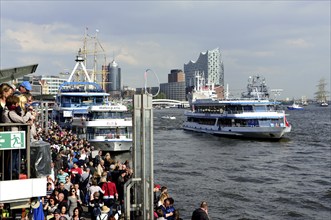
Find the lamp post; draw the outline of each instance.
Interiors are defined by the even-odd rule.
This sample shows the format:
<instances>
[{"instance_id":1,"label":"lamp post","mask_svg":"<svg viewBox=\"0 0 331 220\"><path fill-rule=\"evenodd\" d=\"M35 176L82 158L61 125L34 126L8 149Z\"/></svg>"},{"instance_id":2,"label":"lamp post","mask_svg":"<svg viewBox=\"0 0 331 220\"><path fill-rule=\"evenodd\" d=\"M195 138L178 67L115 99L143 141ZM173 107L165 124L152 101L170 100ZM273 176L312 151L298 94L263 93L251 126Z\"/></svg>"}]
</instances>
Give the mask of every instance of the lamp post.
<instances>
[{"instance_id":1,"label":"lamp post","mask_svg":"<svg viewBox=\"0 0 331 220\"><path fill-rule=\"evenodd\" d=\"M48 133L48 106L46 102L46 106L44 106L43 97L43 89L46 83L46 80L40 80L39 82L41 90L41 96L40 100L41 106L41 126L44 130L45 127L45 131L47 135Z\"/></svg>"}]
</instances>

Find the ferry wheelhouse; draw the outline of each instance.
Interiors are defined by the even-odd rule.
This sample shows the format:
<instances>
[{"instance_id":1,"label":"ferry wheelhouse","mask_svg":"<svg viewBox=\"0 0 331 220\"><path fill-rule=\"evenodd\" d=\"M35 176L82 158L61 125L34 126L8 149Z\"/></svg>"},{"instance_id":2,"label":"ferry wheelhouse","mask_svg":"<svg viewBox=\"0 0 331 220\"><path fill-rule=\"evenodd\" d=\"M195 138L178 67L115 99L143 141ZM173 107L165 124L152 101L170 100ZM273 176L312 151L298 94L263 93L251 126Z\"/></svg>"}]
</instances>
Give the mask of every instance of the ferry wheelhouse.
<instances>
[{"instance_id":1,"label":"ferry wheelhouse","mask_svg":"<svg viewBox=\"0 0 331 220\"><path fill-rule=\"evenodd\" d=\"M265 91L265 85L257 84L258 76L249 85L248 93L244 93L246 98L236 99L228 99L220 100L216 98L208 98L196 99L192 101L191 110L184 113L187 118L183 125L183 129L193 131L213 134L215 135L230 136L243 138L272 139L280 139L285 134L291 131L291 125L287 122L285 112L280 106L280 102L272 101L266 98L269 94ZM251 87L257 87L254 89Z\"/></svg>"},{"instance_id":2,"label":"ferry wheelhouse","mask_svg":"<svg viewBox=\"0 0 331 220\"><path fill-rule=\"evenodd\" d=\"M56 97L56 102L53 108L53 118L61 127L71 129L72 127L72 122L73 118L80 118L86 116L88 113L88 108L92 106L104 104L107 99L109 94L103 91L99 84L92 82L65 82L60 86L59 91Z\"/></svg>"}]
</instances>

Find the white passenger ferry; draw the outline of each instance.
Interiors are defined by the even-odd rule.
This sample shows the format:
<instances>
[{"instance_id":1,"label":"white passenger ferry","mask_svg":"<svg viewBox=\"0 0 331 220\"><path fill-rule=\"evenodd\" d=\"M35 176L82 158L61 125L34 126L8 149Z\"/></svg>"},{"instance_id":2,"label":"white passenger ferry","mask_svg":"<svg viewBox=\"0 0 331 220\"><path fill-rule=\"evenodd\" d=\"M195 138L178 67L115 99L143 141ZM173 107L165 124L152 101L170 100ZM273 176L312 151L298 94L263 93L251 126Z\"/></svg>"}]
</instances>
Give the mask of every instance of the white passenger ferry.
<instances>
[{"instance_id":1,"label":"white passenger ferry","mask_svg":"<svg viewBox=\"0 0 331 220\"><path fill-rule=\"evenodd\" d=\"M91 80L84 64L84 60L79 53L76 59L76 65L69 77L67 82L63 83L59 88L52 114L53 120L57 122L62 128L70 129L81 138L85 138L97 149L108 151L127 151L131 149L132 143L132 121L131 116L124 116L127 112L127 107L119 103L110 102L109 97L110 95L103 90L100 85ZM74 78L79 75L80 79L75 81Z\"/></svg>"},{"instance_id":2,"label":"white passenger ferry","mask_svg":"<svg viewBox=\"0 0 331 220\"><path fill-rule=\"evenodd\" d=\"M285 111L280 108L279 102L268 100L269 95L266 89L265 82L258 75L253 78L250 78L251 80L247 88L247 92L241 95L246 98L234 99L225 99L221 100L216 98L209 98L207 97L193 100L191 104L191 110L184 113L187 118L183 125L183 129L193 131L213 134L216 135L228 136L244 138L271 139L280 139L285 134L291 131L291 125L286 121ZM201 91L194 91L199 93Z\"/></svg>"},{"instance_id":3,"label":"white passenger ferry","mask_svg":"<svg viewBox=\"0 0 331 220\"><path fill-rule=\"evenodd\" d=\"M74 117L73 119L72 126L75 133L79 134L83 134L95 149L100 149L106 151L130 151L132 146L132 117L128 110L126 106L119 103L109 103L104 105L90 106L88 109L88 114L81 117Z\"/></svg>"}]
</instances>

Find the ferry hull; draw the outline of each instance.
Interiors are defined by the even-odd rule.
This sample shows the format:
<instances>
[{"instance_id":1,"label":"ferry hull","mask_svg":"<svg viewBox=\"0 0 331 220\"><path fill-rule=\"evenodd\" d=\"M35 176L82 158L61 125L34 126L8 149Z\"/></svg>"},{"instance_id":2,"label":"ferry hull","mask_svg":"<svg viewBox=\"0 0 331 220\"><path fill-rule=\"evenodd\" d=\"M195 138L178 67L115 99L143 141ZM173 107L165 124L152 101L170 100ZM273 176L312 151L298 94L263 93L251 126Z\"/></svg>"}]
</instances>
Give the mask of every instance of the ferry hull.
<instances>
[{"instance_id":1,"label":"ferry hull","mask_svg":"<svg viewBox=\"0 0 331 220\"><path fill-rule=\"evenodd\" d=\"M302 107L296 107L288 106L287 109L290 110L304 110L304 108Z\"/></svg>"},{"instance_id":2,"label":"ferry hull","mask_svg":"<svg viewBox=\"0 0 331 220\"><path fill-rule=\"evenodd\" d=\"M191 123L187 122L183 124L183 129L189 131L212 134L212 135L225 136L240 138L261 139L281 139L285 134L290 132L291 131L291 127L258 127L254 128L250 127L245 128L243 127L223 127L219 128L218 126L206 126L195 123Z\"/></svg>"},{"instance_id":3,"label":"ferry hull","mask_svg":"<svg viewBox=\"0 0 331 220\"><path fill-rule=\"evenodd\" d=\"M89 141L94 148L95 149L97 149L105 151L110 151L119 152L126 151L130 151L132 147L132 140L112 140L114 139L108 140L106 139L101 141L96 139L90 139Z\"/></svg>"}]
</instances>

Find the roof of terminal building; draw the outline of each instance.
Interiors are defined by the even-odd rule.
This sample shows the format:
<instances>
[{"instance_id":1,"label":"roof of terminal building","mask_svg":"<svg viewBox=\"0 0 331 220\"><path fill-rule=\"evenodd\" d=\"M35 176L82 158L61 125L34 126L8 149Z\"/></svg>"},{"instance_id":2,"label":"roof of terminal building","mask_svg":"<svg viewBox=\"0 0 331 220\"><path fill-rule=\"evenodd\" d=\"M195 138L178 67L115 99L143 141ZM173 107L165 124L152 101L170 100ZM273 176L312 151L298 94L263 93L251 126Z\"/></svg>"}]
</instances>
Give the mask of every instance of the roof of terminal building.
<instances>
[{"instance_id":1,"label":"roof of terminal building","mask_svg":"<svg viewBox=\"0 0 331 220\"><path fill-rule=\"evenodd\" d=\"M5 82L19 78L25 75L27 75L35 72L38 66L38 64L33 64L31 65L30 65L18 67L3 69L0 70L0 82Z\"/></svg>"}]
</instances>

